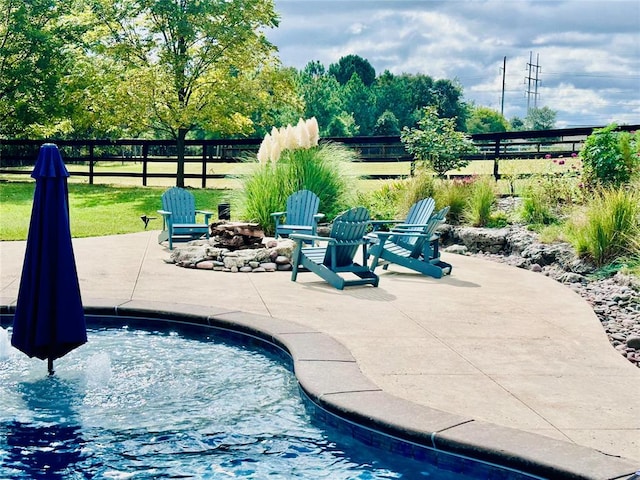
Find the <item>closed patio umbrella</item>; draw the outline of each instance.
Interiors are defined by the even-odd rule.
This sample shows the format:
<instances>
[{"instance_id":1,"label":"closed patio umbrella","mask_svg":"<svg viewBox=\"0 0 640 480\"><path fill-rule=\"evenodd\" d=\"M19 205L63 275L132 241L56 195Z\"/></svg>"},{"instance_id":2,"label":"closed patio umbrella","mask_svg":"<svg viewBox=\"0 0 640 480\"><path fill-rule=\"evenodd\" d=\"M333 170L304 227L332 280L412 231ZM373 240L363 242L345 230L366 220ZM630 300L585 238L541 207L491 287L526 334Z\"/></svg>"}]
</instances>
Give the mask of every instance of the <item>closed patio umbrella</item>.
<instances>
[{"instance_id":1,"label":"closed patio umbrella","mask_svg":"<svg viewBox=\"0 0 640 480\"><path fill-rule=\"evenodd\" d=\"M40 149L36 164L31 175L36 181L33 205L15 314L11 342L13 346L29 356L48 360L49 374L53 374L53 360L59 358L87 341L86 327L70 231L67 179L69 175L56 144L43 144Z\"/></svg>"}]
</instances>

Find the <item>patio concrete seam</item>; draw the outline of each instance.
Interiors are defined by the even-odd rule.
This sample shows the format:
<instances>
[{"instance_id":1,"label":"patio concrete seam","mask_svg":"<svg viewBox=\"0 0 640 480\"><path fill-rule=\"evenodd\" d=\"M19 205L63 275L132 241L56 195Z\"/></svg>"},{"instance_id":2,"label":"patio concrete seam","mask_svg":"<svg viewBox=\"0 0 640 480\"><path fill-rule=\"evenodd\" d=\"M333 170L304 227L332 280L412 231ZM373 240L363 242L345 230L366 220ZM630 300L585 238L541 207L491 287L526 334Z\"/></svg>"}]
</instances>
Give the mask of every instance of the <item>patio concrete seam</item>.
<instances>
[{"instance_id":1,"label":"patio concrete seam","mask_svg":"<svg viewBox=\"0 0 640 480\"><path fill-rule=\"evenodd\" d=\"M140 278L149 249L149 245L151 240L151 230L148 235L147 241L142 255L140 261L137 272L129 298L133 299L135 293L137 288L138 282Z\"/></svg>"}]
</instances>

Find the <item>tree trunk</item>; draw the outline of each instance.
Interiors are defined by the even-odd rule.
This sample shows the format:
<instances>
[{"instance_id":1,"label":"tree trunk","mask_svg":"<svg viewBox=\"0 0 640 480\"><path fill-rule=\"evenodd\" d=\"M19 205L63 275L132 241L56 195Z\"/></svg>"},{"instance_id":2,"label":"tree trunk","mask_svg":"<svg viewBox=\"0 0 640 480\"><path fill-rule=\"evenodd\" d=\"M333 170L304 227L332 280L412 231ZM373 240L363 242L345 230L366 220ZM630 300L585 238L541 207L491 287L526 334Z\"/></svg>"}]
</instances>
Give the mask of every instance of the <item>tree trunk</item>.
<instances>
[{"instance_id":1,"label":"tree trunk","mask_svg":"<svg viewBox=\"0 0 640 480\"><path fill-rule=\"evenodd\" d=\"M185 140L188 129L184 128L178 129L177 142L177 162L176 185L177 187L184 188L184 183L185 151Z\"/></svg>"}]
</instances>

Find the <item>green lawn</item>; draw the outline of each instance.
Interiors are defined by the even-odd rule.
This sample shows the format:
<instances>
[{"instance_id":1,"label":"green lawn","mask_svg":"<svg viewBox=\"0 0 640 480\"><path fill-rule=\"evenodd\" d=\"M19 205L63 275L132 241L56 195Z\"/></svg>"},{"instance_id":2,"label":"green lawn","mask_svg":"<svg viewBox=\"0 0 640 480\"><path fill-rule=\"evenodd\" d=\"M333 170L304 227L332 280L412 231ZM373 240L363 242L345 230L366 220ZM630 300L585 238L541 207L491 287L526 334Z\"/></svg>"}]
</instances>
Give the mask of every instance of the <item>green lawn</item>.
<instances>
[{"instance_id":1,"label":"green lawn","mask_svg":"<svg viewBox=\"0 0 640 480\"><path fill-rule=\"evenodd\" d=\"M69 180L71 227L73 237L85 237L136 232L145 229L140 215L157 216L156 212L160 207L160 196L165 189L175 184L175 180L170 178L148 179L151 186L143 187L141 178L109 177L96 177L94 185L89 185L87 177L72 174L74 172L88 171L87 165L67 165L71 173ZM0 240L26 240L35 183L26 175L3 175L0 179ZM548 160L506 160L501 162L500 170L506 177L499 182L499 192L508 193L512 184L517 194L528 181L517 177L522 174L541 173L564 173L577 168L579 163L577 159L567 159L563 166ZM198 208L217 212L217 203L228 202L232 203L232 215L237 217L239 210L237 193L242 186L241 178L232 178L208 180L208 189L199 189L201 182L197 179L185 179L185 185L192 188ZM383 163L352 163L347 166L347 173L358 176L369 174L409 175L409 162L387 162ZM211 164L209 172L230 175L250 174L256 163L229 163L225 164ZM142 163L133 162L103 162L95 167L98 172L142 172ZM492 174L493 161L475 161L460 171L453 171L449 173L469 175ZM175 163L165 162L148 165L150 173L174 173L176 168ZM357 180L358 189L364 191L377 189L388 180ZM201 165L194 163L185 163L186 173L200 173ZM161 219L151 220L148 228L161 229ZM33 167L25 167L25 171L31 171Z\"/></svg>"},{"instance_id":2,"label":"green lawn","mask_svg":"<svg viewBox=\"0 0 640 480\"><path fill-rule=\"evenodd\" d=\"M69 182L70 213L72 236L77 237L86 237L130 233L145 230L140 215L146 215L157 217L156 211L161 208L160 197L166 187L141 187L102 185L92 185ZM35 182L0 182L0 240L26 240L30 220ZM231 191L208 189L192 189L196 202L198 209L209 210L217 214L217 204L231 199ZM158 229L162 227L161 219L157 218L149 223L149 229Z\"/></svg>"}]
</instances>

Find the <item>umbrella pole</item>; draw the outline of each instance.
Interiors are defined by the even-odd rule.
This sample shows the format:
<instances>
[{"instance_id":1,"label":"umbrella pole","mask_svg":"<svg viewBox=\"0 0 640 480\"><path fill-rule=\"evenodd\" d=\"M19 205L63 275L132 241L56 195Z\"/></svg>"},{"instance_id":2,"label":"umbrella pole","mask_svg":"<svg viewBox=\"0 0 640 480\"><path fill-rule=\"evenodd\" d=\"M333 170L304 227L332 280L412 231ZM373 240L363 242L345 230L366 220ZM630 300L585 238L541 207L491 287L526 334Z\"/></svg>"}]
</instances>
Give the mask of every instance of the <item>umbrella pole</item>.
<instances>
[{"instance_id":1,"label":"umbrella pole","mask_svg":"<svg viewBox=\"0 0 640 480\"><path fill-rule=\"evenodd\" d=\"M48 371L49 375L53 375L54 373L53 363L53 359L52 358L48 358Z\"/></svg>"}]
</instances>

